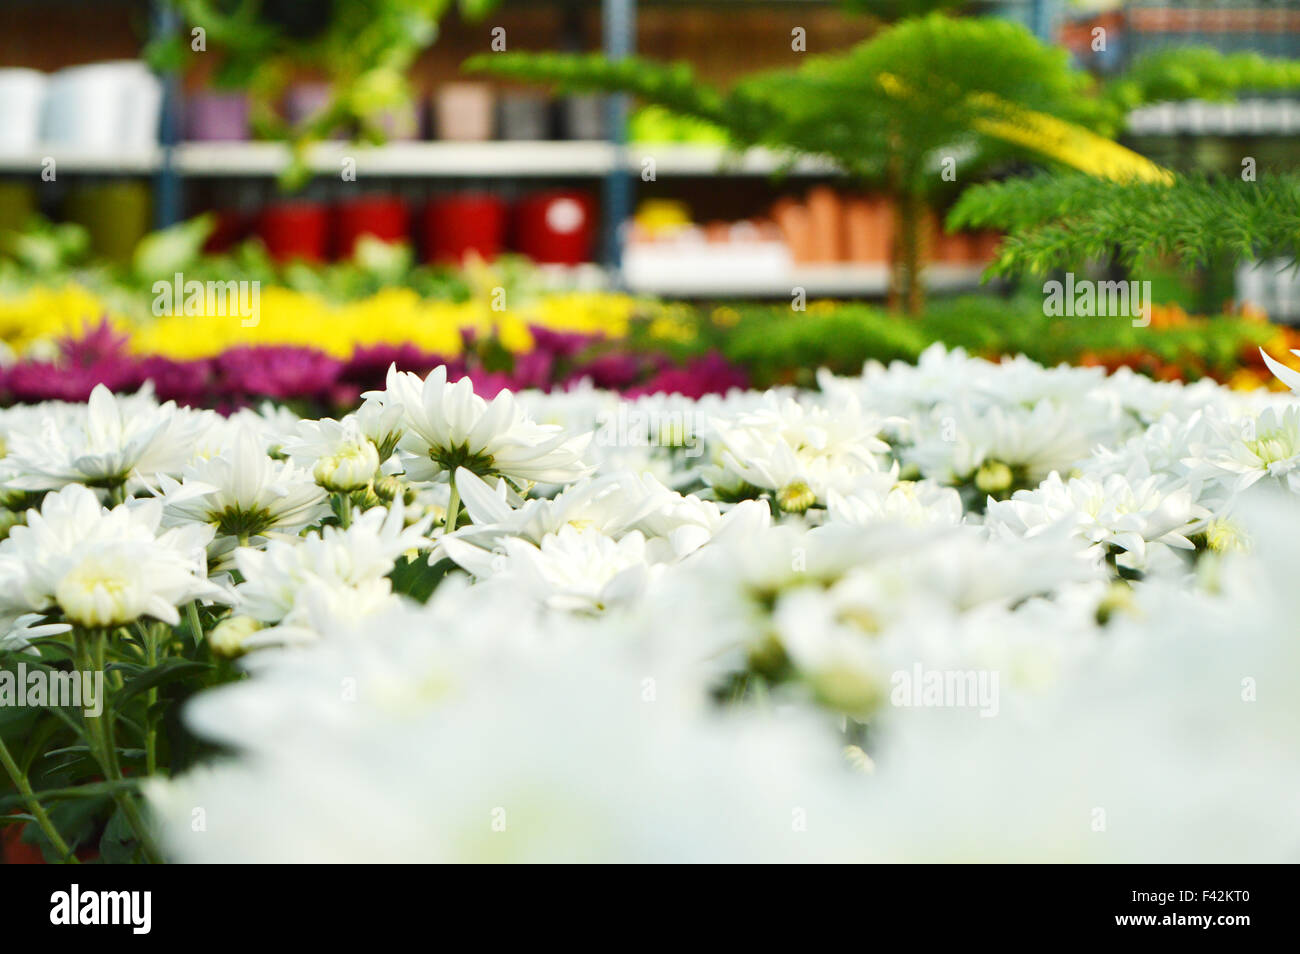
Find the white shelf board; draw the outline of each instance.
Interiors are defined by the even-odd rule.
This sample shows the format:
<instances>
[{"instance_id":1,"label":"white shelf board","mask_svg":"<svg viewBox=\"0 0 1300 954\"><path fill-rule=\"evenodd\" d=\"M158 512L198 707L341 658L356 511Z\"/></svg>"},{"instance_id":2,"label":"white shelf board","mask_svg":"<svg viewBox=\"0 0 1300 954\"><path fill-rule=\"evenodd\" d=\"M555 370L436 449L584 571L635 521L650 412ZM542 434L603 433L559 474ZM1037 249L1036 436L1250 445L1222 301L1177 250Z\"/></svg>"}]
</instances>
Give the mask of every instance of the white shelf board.
<instances>
[{"instance_id":1,"label":"white shelf board","mask_svg":"<svg viewBox=\"0 0 1300 954\"><path fill-rule=\"evenodd\" d=\"M55 161L55 173L106 174L148 174L160 169L163 152L158 148L125 152L110 152L67 146L47 145L19 154L0 154L0 172L40 174L46 166L47 158Z\"/></svg>"},{"instance_id":2,"label":"white shelf board","mask_svg":"<svg viewBox=\"0 0 1300 954\"><path fill-rule=\"evenodd\" d=\"M880 296L888 293L889 271L885 264L826 264L822 265L796 265L784 274L775 274L770 271L719 281L706 275L682 275L676 278L638 284L629 282L629 290L635 293L679 297L789 297L795 288L802 288L809 297L829 297ZM984 265L935 264L926 268L924 278L927 288L934 291L955 291L979 288Z\"/></svg>"},{"instance_id":3,"label":"white shelf board","mask_svg":"<svg viewBox=\"0 0 1300 954\"><path fill-rule=\"evenodd\" d=\"M794 174L834 174L829 164L806 160L791 165L778 154L758 148L739 155L720 147L698 145L633 143L621 148L603 141L494 141L486 142L395 142L373 148L344 143L323 143L312 150L308 161L315 172L333 174L341 170L343 158L355 158L358 176L528 177L567 176L603 176L618 167L639 175L645 158L654 158L656 175L767 175L787 167ZM176 148L176 166L184 174L198 176L271 176L282 170L289 157L287 147L274 143L184 143Z\"/></svg>"},{"instance_id":4,"label":"white shelf board","mask_svg":"<svg viewBox=\"0 0 1300 954\"><path fill-rule=\"evenodd\" d=\"M605 141L526 141L440 142L395 142L376 147L333 141L312 147L307 158L314 173L337 176L343 169L343 159L355 159L357 177L453 177L476 178L600 177L618 168L639 176L646 158L654 158L656 176L768 175L784 170L793 175L834 175L831 164L805 159L792 164L779 154L762 148L738 154L721 147L689 144L631 143L621 148ZM180 175L194 177L273 177L285 168L291 153L285 144L265 142L185 142L174 147L173 166ZM68 147L48 146L15 155L0 155L0 172L40 172L47 156L55 158L59 172L145 174L162 168L162 148L126 153L106 153Z\"/></svg>"},{"instance_id":5,"label":"white shelf board","mask_svg":"<svg viewBox=\"0 0 1300 954\"><path fill-rule=\"evenodd\" d=\"M1143 107L1132 111L1128 117L1128 131L1135 135L1293 135L1300 131L1300 101L1289 99L1245 99L1229 103L1215 103L1200 101L1172 102Z\"/></svg>"},{"instance_id":6,"label":"white shelf board","mask_svg":"<svg viewBox=\"0 0 1300 954\"><path fill-rule=\"evenodd\" d=\"M540 177L561 175L600 176L613 169L614 153L609 143L582 141L546 142L495 141L489 142L395 142L376 147L340 142L320 143L308 153L308 162L313 171L324 174L339 175L347 158L355 160L357 178L380 176L479 177L494 176ZM176 166L182 174L192 176L273 176L282 170L290 159L289 147L279 143L189 143L176 146Z\"/></svg>"},{"instance_id":7,"label":"white shelf board","mask_svg":"<svg viewBox=\"0 0 1300 954\"><path fill-rule=\"evenodd\" d=\"M654 158L656 175L768 175L781 171L794 175L834 175L838 171L832 163L806 158L792 162L775 151L758 148L739 153L717 146L686 144L662 144L635 142L624 147L628 172L641 173L646 158Z\"/></svg>"}]
</instances>

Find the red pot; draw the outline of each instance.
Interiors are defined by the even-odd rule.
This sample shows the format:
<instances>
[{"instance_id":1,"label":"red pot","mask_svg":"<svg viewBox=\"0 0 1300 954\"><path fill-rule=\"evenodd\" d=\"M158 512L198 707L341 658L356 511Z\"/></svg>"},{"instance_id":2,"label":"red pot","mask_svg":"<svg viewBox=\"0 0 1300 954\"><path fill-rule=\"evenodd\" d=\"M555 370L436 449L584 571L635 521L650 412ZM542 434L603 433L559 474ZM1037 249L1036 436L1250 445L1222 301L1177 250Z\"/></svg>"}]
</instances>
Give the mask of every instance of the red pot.
<instances>
[{"instance_id":1,"label":"red pot","mask_svg":"<svg viewBox=\"0 0 1300 954\"><path fill-rule=\"evenodd\" d=\"M506 203L497 196L471 193L440 197L430 201L425 210L424 223L424 245L426 262L460 264L470 251L487 261L495 259L503 250L506 227Z\"/></svg>"},{"instance_id":2,"label":"red pot","mask_svg":"<svg viewBox=\"0 0 1300 954\"><path fill-rule=\"evenodd\" d=\"M312 262L324 262L329 255L329 216L327 207L318 203L302 201L273 203L263 210L258 223L258 233L272 258L280 263L296 259Z\"/></svg>"},{"instance_id":3,"label":"red pot","mask_svg":"<svg viewBox=\"0 0 1300 954\"><path fill-rule=\"evenodd\" d=\"M391 243L406 242L409 236L409 214L407 204L399 198L379 196L357 198L339 203L337 207L336 238L339 258L351 258L358 240L364 235L369 235L382 241Z\"/></svg>"},{"instance_id":4,"label":"red pot","mask_svg":"<svg viewBox=\"0 0 1300 954\"><path fill-rule=\"evenodd\" d=\"M204 245L203 251L208 254L220 254L230 251L233 247L246 238L253 224L250 220L251 216L236 210L226 209L216 211L214 228Z\"/></svg>"},{"instance_id":5,"label":"red pot","mask_svg":"<svg viewBox=\"0 0 1300 954\"><path fill-rule=\"evenodd\" d=\"M573 191L551 191L527 196L516 203L514 219L515 249L540 263L575 265L590 260L594 231L594 204L589 194Z\"/></svg>"}]
</instances>

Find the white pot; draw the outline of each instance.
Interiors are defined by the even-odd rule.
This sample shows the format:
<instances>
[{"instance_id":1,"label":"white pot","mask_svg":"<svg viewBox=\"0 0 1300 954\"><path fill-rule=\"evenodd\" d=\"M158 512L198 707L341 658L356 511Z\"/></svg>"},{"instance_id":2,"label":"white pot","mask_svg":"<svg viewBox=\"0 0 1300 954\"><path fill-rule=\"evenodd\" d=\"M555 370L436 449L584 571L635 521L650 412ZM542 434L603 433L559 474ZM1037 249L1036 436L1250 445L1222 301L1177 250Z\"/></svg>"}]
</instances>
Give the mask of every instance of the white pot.
<instances>
[{"instance_id":1,"label":"white pot","mask_svg":"<svg viewBox=\"0 0 1300 954\"><path fill-rule=\"evenodd\" d=\"M46 75L36 70L18 68L0 69L0 154L9 155L29 153L35 150L40 137L40 124L47 83Z\"/></svg>"},{"instance_id":2,"label":"white pot","mask_svg":"<svg viewBox=\"0 0 1300 954\"><path fill-rule=\"evenodd\" d=\"M43 141L49 145L115 153L138 152L157 144L162 100L161 82L140 61L113 61L73 67L59 71L50 80L43 125Z\"/></svg>"}]
</instances>

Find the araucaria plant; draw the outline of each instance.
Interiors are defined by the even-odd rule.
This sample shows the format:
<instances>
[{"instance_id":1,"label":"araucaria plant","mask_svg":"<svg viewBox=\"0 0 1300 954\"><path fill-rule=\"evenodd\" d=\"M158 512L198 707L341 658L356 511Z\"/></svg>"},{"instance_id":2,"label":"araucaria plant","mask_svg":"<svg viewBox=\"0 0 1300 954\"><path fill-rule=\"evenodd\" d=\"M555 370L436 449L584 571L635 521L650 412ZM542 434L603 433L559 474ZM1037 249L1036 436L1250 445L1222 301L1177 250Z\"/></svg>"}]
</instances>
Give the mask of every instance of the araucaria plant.
<instances>
[{"instance_id":1,"label":"araucaria plant","mask_svg":"<svg viewBox=\"0 0 1300 954\"><path fill-rule=\"evenodd\" d=\"M1052 167L1068 167L1098 178L1125 181L1167 181L1170 173L1112 140L1123 129L1128 111L1146 103L1197 98L1227 99L1244 89L1293 89L1300 85L1300 64L1248 54L1225 55L1202 49L1166 51L1139 60L1127 73L1103 85L1069 65L1066 51L1040 43L1027 29L1008 21L932 14L899 20L843 54L798 53L798 67L753 74L724 91L704 83L686 63L662 64L638 58L611 61L597 54L487 53L469 60L466 67L513 79L554 84L564 89L620 90L673 111L704 120L723 130L734 147L766 146L793 160L808 155L829 161L853 180L885 189L896 201L891 298L902 310L915 315L922 307L922 225L926 208L1007 159L1029 160ZM905 14L950 3L887 4L889 12Z\"/></svg>"}]
</instances>

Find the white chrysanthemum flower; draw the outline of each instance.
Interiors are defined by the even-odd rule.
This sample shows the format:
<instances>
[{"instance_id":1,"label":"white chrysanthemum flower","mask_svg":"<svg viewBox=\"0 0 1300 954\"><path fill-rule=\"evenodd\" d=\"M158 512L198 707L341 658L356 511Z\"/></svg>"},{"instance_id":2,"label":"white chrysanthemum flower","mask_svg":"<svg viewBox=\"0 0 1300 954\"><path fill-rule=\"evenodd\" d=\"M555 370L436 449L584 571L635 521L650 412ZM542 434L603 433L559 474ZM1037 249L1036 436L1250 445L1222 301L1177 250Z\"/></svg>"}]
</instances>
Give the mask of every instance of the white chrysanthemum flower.
<instances>
[{"instance_id":1,"label":"white chrysanthemum flower","mask_svg":"<svg viewBox=\"0 0 1300 954\"><path fill-rule=\"evenodd\" d=\"M928 481L904 481L882 491L870 485L864 485L847 495L830 490L827 500L828 517L831 521L864 527L873 524L887 522L899 523L913 527L936 525L958 525L964 520L960 495L952 488L940 486Z\"/></svg>"},{"instance_id":2,"label":"white chrysanthemum flower","mask_svg":"<svg viewBox=\"0 0 1300 954\"><path fill-rule=\"evenodd\" d=\"M918 423L920 435L915 445L903 451L906 460L918 466L922 475L947 484L973 483L981 495L1006 496L1015 490L1035 486L1053 471L1069 472L1088 455L1097 432L1080 421L1078 409L1046 400L1033 405L981 406L969 403L939 407Z\"/></svg>"},{"instance_id":3,"label":"white chrysanthemum flower","mask_svg":"<svg viewBox=\"0 0 1300 954\"><path fill-rule=\"evenodd\" d=\"M1148 548L1154 545L1190 551L1194 546L1187 537L1201 530L1210 512L1195 503L1186 485L1158 475L1133 482L1122 474L1113 474L1101 481L1084 477L1064 481L1055 473L1034 490L1016 492L1009 501L989 501L985 524L997 535L1030 537L1061 528L1091 545L1127 551L1120 563L1135 569L1143 569L1149 560Z\"/></svg>"},{"instance_id":4,"label":"white chrysanthemum flower","mask_svg":"<svg viewBox=\"0 0 1300 954\"><path fill-rule=\"evenodd\" d=\"M72 621L88 626L110 626L148 615L174 624L179 619L175 607L194 599L225 600L225 591L207 580L205 548L212 536L211 528L195 526L161 530L162 506L157 500L133 501L107 511L88 488L72 485L46 496L39 511L29 510L26 525L15 527L0 547L0 616L7 612L46 612L58 606Z\"/></svg>"},{"instance_id":5,"label":"white chrysanthemum flower","mask_svg":"<svg viewBox=\"0 0 1300 954\"><path fill-rule=\"evenodd\" d=\"M104 543L79 553L55 584L54 597L64 616L72 623L88 628L111 628L124 625L146 616L174 625L180 623L177 607L199 596L216 595L216 591L200 583L191 567L176 558L174 551L146 543Z\"/></svg>"},{"instance_id":6,"label":"white chrysanthemum flower","mask_svg":"<svg viewBox=\"0 0 1300 954\"><path fill-rule=\"evenodd\" d=\"M295 540L271 540L264 550L243 547L234 551L234 559L244 581L236 587L237 611L268 624L280 623L298 608L303 592L319 582L342 593L355 592L384 578L392 571L399 556L426 548L430 542L425 535L432 517L426 515L407 527L405 509L399 500L390 508L374 508L358 515L347 529L328 527Z\"/></svg>"},{"instance_id":7,"label":"white chrysanthemum flower","mask_svg":"<svg viewBox=\"0 0 1300 954\"><path fill-rule=\"evenodd\" d=\"M503 391L490 402L476 395L468 377L449 384L445 365L437 368L423 380L410 372L398 372L394 366L389 369L385 390L366 395L385 407L401 405L404 432L398 444L409 479L432 480L463 467L481 477L501 476L520 484L529 482L566 483L586 475L590 470L582 456L591 436L569 437L562 428L537 424L528 419L509 391Z\"/></svg>"},{"instance_id":8,"label":"white chrysanthemum flower","mask_svg":"<svg viewBox=\"0 0 1300 954\"><path fill-rule=\"evenodd\" d=\"M596 530L614 540L635 529L645 537L651 562L664 562L679 558L702 546L721 525L723 517L716 504L669 490L650 474L617 473L572 484L552 499L538 498L523 500L514 508L506 481L498 481L495 489L463 468L455 476L471 524L441 539L462 541L490 551L506 537L519 537L535 544L566 526ZM462 547L457 562L469 571L484 575L490 556L485 552L478 557Z\"/></svg>"},{"instance_id":9,"label":"white chrysanthemum flower","mask_svg":"<svg viewBox=\"0 0 1300 954\"><path fill-rule=\"evenodd\" d=\"M511 536L501 541L502 552L490 555L457 540L443 540L448 556L463 566L476 568L478 576L491 576L493 588L506 588L555 610L589 613L600 612L612 607L629 605L641 596L657 569L647 558L646 541L639 531L631 531L616 540L594 529L580 529L567 524L553 534L548 534L537 544Z\"/></svg>"},{"instance_id":10,"label":"white chrysanthemum flower","mask_svg":"<svg viewBox=\"0 0 1300 954\"><path fill-rule=\"evenodd\" d=\"M772 398L763 407L741 414L733 420L714 419L711 424L717 433L722 471L710 478L716 489L724 493L739 483L774 492L783 509L802 512L814 502L824 502L829 489L847 490L863 476L882 470L881 456L890 448L879 436L886 422L863 411L856 397L850 396L831 407L807 406L791 399Z\"/></svg>"},{"instance_id":11,"label":"white chrysanthemum flower","mask_svg":"<svg viewBox=\"0 0 1300 954\"><path fill-rule=\"evenodd\" d=\"M1292 369L1271 357L1264 349L1260 347L1260 353L1266 365L1276 378L1288 387L1296 394L1300 394L1300 372ZM1290 353L1300 358L1300 350L1294 350Z\"/></svg>"},{"instance_id":12,"label":"white chrysanthemum flower","mask_svg":"<svg viewBox=\"0 0 1300 954\"><path fill-rule=\"evenodd\" d=\"M10 432L7 438L6 485L10 489L37 491L57 489L75 483L98 489L118 490L138 480L149 483L159 475L178 472L191 455L193 439L210 424L203 414L179 412L172 401L162 405L140 398L118 398L102 384L95 387L87 403L72 414L52 406L35 427Z\"/></svg>"},{"instance_id":13,"label":"white chrysanthemum flower","mask_svg":"<svg viewBox=\"0 0 1300 954\"><path fill-rule=\"evenodd\" d=\"M243 545L265 538L296 535L300 530L317 523L329 514L325 493L307 473L288 461L277 461L270 458L251 434L241 432L221 456L199 461L186 467L181 482L163 476L159 481L166 525L172 526L200 524L214 528L219 550L237 542Z\"/></svg>"},{"instance_id":14,"label":"white chrysanthemum flower","mask_svg":"<svg viewBox=\"0 0 1300 954\"><path fill-rule=\"evenodd\" d=\"M44 614L21 614L7 625L7 631L0 635L0 652L34 652L30 645L32 640L68 632L72 626L66 623L47 623Z\"/></svg>"},{"instance_id":15,"label":"white chrysanthemum flower","mask_svg":"<svg viewBox=\"0 0 1300 954\"><path fill-rule=\"evenodd\" d=\"M309 653L263 655L252 679L203 695L185 710L190 729L238 753L232 760L149 786L148 795L168 851L177 861L270 860L287 857L318 861L648 861L841 860L860 847L844 834L856 787L827 725L804 714L710 713L664 678L649 696L643 666L605 653L529 652L450 653L446 633L427 618L409 616L313 647ZM193 804L208 806L208 829L195 835L189 820ZM364 808L375 816L363 833L342 822ZM483 643L489 632L465 633L465 644ZM338 837L321 839L321 830L337 830Z\"/></svg>"},{"instance_id":16,"label":"white chrysanthemum flower","mask_svg":"<svg viewBox=\"0 0 1300 954\"><path fill-rule=\"evenodd\" d=\"M1234 493L1242 492L1265 478L1272 478L1294 493L1300 492L1300 407L1292 406L1280 411L1268 407L1255 419L1215 420L1211 425L1215 438L1194 449L1184 461L1195 476L1218 481Z\"/></svg>"},{"instance_id":17,"label":"white chrysanthemum flower","mask_svg":"<svg viewBox=\"0 0 1300 954\"><path fill-rule=\"evenodd\" d=\"M381 461L381 452L363 432L356 416L349 416L340 421L325 419L299 422L296 434L282 445L281 450L295 465L312 474L319 485L332 492L349 492L366 488L377 475Z\"/></svg>"}]
</instances>

